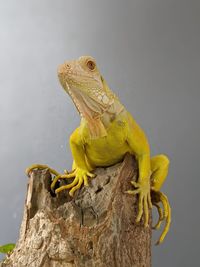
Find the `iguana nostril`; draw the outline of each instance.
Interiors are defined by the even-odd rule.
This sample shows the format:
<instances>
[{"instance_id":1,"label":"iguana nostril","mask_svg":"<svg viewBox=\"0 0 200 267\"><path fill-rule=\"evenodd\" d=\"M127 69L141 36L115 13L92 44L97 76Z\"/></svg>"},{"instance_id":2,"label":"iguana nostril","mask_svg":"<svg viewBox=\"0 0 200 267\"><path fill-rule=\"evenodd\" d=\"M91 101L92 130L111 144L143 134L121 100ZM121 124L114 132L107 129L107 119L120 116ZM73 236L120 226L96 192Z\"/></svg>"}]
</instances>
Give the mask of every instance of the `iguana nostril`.
<instances>
[{"instance_id":1,"label":"iguana nostril","mask_svg":"<svg viewBox=\"0 0 200 267\"><path fill-rule=\"evenodd\" d=\"M71 68L70 64L63 64L59 66L58 69L58 75L60 76L64 74L65 73L70 73L71 69Z\"/></svg>"}]
</instances>

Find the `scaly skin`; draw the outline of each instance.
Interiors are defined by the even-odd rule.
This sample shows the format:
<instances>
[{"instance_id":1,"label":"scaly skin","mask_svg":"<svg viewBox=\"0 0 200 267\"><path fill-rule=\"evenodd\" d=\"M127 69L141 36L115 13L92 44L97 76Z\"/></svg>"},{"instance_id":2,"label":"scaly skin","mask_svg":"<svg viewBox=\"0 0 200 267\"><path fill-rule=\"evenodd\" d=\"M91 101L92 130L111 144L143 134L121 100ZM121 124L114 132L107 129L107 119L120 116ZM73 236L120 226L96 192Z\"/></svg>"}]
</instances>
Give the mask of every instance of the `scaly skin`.
<instances>
[{"instance_id":1,"label":"scaly skin","mask_svg":"<svg viewBox=\"0 0 200 267\"><path fill-rule=\"evenodd\" d=\"M149 221L149 209L153 205L157 208L159 215L159 219L154 228L158 230L162 221L166 219L166 224L162 234L157 243L158 244L162 242L169 229L171 218L170 206L166 196L159 191L167 175L169 162L168 158L164 155L160 155L150 158L150 149L149 144L144 132L110 89L98 70L94 58L88 56L84 56L76 60L66 62L58 67L58 75L60 82L64 89L71 97L81 117L81 121L80 125L72 134L70 138L70 146L74 161L71 172L61 175L51 168L50 171L56 176L50 188L54 189L56 182L60 179L74 178L72 183L55 189L56 194L65 189L70 189L69 193L72 197L74 193L83 184L88 187L88 178L94 177L93 170L97 167L104 166L109 166L118 162L123 159L124 155L128 152L134 155L138 161L139 171L138 182L132 182L133 190L128 190L127 193L133 195L138 194L139 207L136 221L140 222L143 215L144 217L144 225L147 226ZM34 165L27 169L27 173L36 168L44 168L44 165ZM163 211L159 204L159 203L163 204ZM152 184L150 189L150 180Z\"/></svg>"}]
</instances>

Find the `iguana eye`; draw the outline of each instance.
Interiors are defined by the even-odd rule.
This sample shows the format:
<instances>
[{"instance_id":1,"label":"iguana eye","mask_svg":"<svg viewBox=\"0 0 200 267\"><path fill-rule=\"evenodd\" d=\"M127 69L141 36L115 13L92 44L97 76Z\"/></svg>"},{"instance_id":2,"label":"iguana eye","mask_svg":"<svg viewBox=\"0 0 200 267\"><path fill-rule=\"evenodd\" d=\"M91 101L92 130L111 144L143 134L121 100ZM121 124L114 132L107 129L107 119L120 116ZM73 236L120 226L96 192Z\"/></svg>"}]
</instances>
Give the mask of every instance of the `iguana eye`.
<instances>
[{"instance_id":1,"label":"iguana eye","mask_svg":"<svg viewBox=\"0 0 200 267\"><path fill-rule=\"evenodd\" d=\"M92 71L94 70L96 66L95 62L91 61L93 60L88 60L86 64L88 68Z\"/></svg>"}]
</instances>

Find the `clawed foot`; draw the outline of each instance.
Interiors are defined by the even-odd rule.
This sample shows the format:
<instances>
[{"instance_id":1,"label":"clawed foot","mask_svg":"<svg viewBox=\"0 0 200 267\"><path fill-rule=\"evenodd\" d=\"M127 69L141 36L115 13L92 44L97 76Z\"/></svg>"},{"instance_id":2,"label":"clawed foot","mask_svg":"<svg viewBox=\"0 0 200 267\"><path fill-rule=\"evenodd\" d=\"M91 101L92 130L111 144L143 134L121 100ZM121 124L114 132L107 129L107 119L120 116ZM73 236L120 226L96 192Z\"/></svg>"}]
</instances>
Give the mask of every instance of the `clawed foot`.
<instances>
[{"instance_id":1,"label":"clawed foot","mask_svg":"<svg viewBox=\"0 0 200 267\"><path fill-rule=\"evenodd\" d=\"M159 229L161 225L161 223L165 221L165 226L163 231L159 239L156 243L156 245L158 245L162 243L165 237L169 230L171 221L171 210L170 205L168 199L166 195L159 191L156 191L152 189L152 202L153 204L156 208L158 212L159 216L158 222L157 222L155 226L153 226L153 229ZM161 203L163 207L163 209L162 210L161 206L158 204Z\"/></svg>"},{"instance_id":2,"label":"clawed foot","mask_svg":"<svg viewBox=\"0 0 200 267\"><path fill-rule=\"evenodd\" d=\"M79 189L82 186L83 182L85 186L88 186L88 177L92 178L95 177L95 174L91 173L86 170L85 170L78 168L69 173L68 173L65 169L64 174L60 174L56 171L54 169L50 168L46 165L45 165L36 164L32 165L26 169L26 174L29 175L33 169L48 169L50 173L54 175L54 177L51 187L52 192L55 192L56 194L62 191L68 189L72 189L69 191L69 195L72 196L73 196L74 192ZM56 183L61 179L72 179L70 178L74 178L73 182L69 184L58 187L60 188L55 189Z\"/></svg>"},{"instance_id":3,"label":"clawed foot","mask_svg":"<svg viewBox=\"0 0 200 267\"><path fill-rule=\"evenodd\" d=\"M88 177L92 178L96 175L85 170L78 168L77 168L70 173L67 173L63 175L59 175L55 177L51 185L51 189L54 190L55 185L58 180L61 179L67 179L74 178L73 182L69 184L65 185L62 186L56 189L55 192L56 194L62 191L68 189L72 189L69 191L69 195L72 196L73 196L74 192L79 189L82 186L83 182L85 186L88 186Z\"/></svg>"},{"instance_id":4,"label":"clawed foot","mask_svg":"<svg viewBox=\"0 0 200 267\"><path fill-rule=\"evenodd\" d=\"M136 222L140 222L143 214L144 214L144 223L145 227L147 227L149 222L149 208L152 208L152 206L150 192L150 186L148 182L142 182L144 183L139 182L131 181L131 184L136 188L133 190L128 190L126 193L133 195L139 194L139 199L138 214L136 220Z\"/></svg>"}]
</instances>

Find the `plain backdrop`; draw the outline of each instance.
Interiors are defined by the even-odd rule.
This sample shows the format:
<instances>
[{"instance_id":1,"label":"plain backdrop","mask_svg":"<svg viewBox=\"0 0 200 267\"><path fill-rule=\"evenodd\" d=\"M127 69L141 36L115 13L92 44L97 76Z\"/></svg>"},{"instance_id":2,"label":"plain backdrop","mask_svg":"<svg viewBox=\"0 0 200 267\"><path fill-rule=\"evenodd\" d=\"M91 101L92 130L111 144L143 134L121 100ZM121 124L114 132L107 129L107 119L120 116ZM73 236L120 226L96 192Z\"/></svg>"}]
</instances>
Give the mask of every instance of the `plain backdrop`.
<instances>
[{"instance_id":1,"label":"plain backdrop","mask_svg":"<svg viewBox=\"0 0 200 267\"><path fill-rule=\"evenodd\" d=\"M150 142L152 154L166 153L171 159L170 172L162 190L167 194L172 206L172 226L163 245L153 248L153 267L178 267L199 266L200 238L200 211L199 207L200 173L199 169L200 163L200 118L200 0L122 0L77 0L33 0L27 1L8 0L0 2L0 244L17 241L27 183L27 179L23 170L32 163L45 163L58 170L69 169L72 161L68 140L71 133L79 123L79 117L71 100L60 86L56 74L58 65L68 59L76 58L82 55L90 55L94 56L105 79L147 134ZM153 232L153 239L158 238L158 232Z\"/></svg>"}]
</instances>

